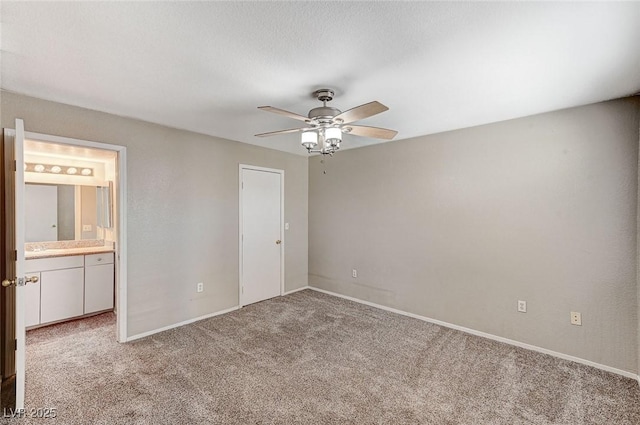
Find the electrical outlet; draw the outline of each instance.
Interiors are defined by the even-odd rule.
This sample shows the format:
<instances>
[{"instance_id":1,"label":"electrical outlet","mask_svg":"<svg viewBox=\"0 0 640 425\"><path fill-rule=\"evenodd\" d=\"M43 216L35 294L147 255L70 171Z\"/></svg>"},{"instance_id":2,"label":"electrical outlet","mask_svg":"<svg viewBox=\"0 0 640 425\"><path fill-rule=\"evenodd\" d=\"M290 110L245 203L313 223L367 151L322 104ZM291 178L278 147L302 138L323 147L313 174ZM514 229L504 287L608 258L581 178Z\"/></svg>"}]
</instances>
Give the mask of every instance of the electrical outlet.
<instances>
[{"instance_id":1,"label":"electrical outlet","mask_svg":"<svg viewBox=\"0 0 640 425\"><path fill-rule=\"evenodd\" d=\"M526 313L527 311L527 305L526 301L520 300L518 300L517 307L517 311L519 312Z\"/></svg>"},{"instance_id":2,"label":"electrical outlet","mask_svg":"<svg viewBox=\"0 0 640 425\"><path fill-rule=\"evenodd\" d=\"M352 276L353 278L357 278L357 271L356 269L352 269Z\"/></svg>"},{"instance_id":3,"label":"electrical outlet","mask_svg":"<svg viewBox=\"0 0 640 425\"><path fill-rule=\"evenodd\" d=\"M202 282L198 283L197 284L197 291L198 293L203 292L204 288L204 286Z\"/></svg>"},{"instance_id":4,"label":"electrical outlet","mask_svg":"<svg viewBox=\"0 0 640 425\"><path fill-rule=\"evenodd\" d=\"M92 225L90 224L86 224L82 225L82 231L86 232L91 231L92 231Z\"/></svg>"},{"instance_id":5,"label":"electrical outlet","mask_svg":"<svg viewBox=\"0 0 640 425\"><path fill-rule=\"evenodd\" d=\"M581 326L581 313L579 312L571 312L570 314L571 320L571 324Z\"/></svg>"}]
</instances>

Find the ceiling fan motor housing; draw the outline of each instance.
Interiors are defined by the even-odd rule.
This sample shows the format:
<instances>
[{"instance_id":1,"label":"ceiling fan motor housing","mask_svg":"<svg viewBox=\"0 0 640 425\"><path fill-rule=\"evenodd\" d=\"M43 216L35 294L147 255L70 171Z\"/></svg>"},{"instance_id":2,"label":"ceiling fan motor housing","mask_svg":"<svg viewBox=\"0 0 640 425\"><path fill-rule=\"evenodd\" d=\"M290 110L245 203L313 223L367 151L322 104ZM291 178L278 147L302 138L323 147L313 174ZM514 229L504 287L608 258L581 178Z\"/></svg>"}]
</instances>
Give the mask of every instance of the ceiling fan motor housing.
<instances>
[{"instance_id":1,"label":"ceiling fan motor housing","mask_svg":"<svg viewBox=\"0 0 640 425\"><path fill-rule=\"evenodd\" d=\"M323 107L318 107L310 110L307 116L311 119L315 119L320 122L324 120L331 121L332 118L340 114L341 112L339 109L331 107L325 106L321 106Z\"/></svg>"},{"instance_id":2,"label":"ceiling fan motor housing","mask_svg":"<svg viewBox=\"0 0 640 425\"><path fill-rule=\"evenodd\" d=\"M323 106L311 109L308 114L308 117L314 121L320 124L327 124L331 123L333 118L341 113L339 109L331 107L326 106L326 102L331 101L335 94L333 90L324 88L316 90L313 94L319 101L323 102Z\"/></svg>"}]
</instances>

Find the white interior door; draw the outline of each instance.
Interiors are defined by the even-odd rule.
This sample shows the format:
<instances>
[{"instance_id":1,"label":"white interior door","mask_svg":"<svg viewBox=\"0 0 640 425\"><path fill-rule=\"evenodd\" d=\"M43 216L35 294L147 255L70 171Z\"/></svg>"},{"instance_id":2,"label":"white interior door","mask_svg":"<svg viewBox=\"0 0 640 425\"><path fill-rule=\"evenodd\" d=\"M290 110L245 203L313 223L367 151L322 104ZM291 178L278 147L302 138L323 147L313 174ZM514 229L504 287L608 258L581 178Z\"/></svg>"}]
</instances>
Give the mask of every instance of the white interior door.
<instances>
[{"instance_id":1,"label":"white interior door","mask_svg":"<svg viewBox=\"0 0 640 425\"><path fill-rule=\"evenodd\" d=\"M25 204L31 206L25 212L25 242L56 241L58 238L57 220L58 210L58 190L56 185L29 184L25 186Z\"/></svg>"},{"instance_id":2,"label":"white interior door","mask_svg":"<svg viewBox=\"0 0 640 425\"><path fill-rule=\"evenodd\" d=\"M16 251L14 261L7 260L7 275L2 282L3 286L7 286L6 290L14 290L15 298L14 317L6 319L13 319L14 323L16 346L14 362L15 378L15 408L20 409L24 408L25 386L25 289L25 262L24 249L25 237L24 178L24 125L22 120L17 119L15 131L5 130L5 159L12 163L15 159L15 172L11 173L13 167L7 167L5 179L7 183L6 188L6 202L5 209L7 220L7 238L6 242L7 252Z\"/></svg>"},{"instance_id":3,"label":"white interior door","mask_svg":"<svg viewBox=\"0 0 640 425\"><path fill-rule=\"evenodd\" d=\"M271 298L282 294L283 281L282 234L282 215L283 201L282 197L283 171L253 168L245 168L241 167L241 237L240 304L245 305Z\"/></svg>"}]
</instances>

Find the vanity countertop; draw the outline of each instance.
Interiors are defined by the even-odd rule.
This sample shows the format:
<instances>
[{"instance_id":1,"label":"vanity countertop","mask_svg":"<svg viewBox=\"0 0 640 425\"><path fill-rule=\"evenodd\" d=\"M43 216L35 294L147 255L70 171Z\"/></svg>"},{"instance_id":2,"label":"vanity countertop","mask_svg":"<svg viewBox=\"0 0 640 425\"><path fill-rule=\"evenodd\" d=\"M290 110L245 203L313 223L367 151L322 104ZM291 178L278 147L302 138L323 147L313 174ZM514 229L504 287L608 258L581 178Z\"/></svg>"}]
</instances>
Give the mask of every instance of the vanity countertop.
<instances>
[{"instance_id":1,"label":"vanity countertop","mask_svg":"<svg viewBox=\"0 0 640 425\"><path fill-rule=\"evenodd\" d=\"M92 247L82 247L74 248L54 249L50 249L39 251L25 251L25 259L32 259L47 258L80 255L115 252L114 248L110 246L96 246Z\"/></svg>"}]
</instances>

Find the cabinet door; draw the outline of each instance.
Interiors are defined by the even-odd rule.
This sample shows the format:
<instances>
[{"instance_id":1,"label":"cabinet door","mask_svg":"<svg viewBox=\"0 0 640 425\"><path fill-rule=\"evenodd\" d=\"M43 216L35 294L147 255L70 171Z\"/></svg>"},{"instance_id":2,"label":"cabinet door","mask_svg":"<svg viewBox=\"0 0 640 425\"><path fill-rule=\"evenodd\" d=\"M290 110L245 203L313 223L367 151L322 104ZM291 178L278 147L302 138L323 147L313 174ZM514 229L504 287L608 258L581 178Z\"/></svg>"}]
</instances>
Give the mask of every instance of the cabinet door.
<instances>
[{"instance_id":1,"label":"cabinet door","mask_svg":"<svg viewBox=\"0 0 640 425\"><path fill-rule=\"evenodd\" d=\"M114 264L105 264L85 267L85 286L84 309L85 314L103 310L112 309L114 305Z\"/></svg>"},{"instance_id":2,"label":"cabinet door","mask_svg":"<svg viewBox=\"0 0 640 425\"><path fill-rule=\"evenodd\" d=\"M84 268L73 268L69 269L50 271L45 271L41 272L41 324L83 315Z\"/></svg>"},{"instance_id":3,"label":"cabinet door","mask_svg":"<svg viewBox=\"0 0 640 425\"><path fill-rule=\"evenodd\" d=\"M25 287L25 326L28 327L40 324L40 301L41 297L40 290L40 273L29 273L24 276L28 278L34 276L38 277L38 282L34 283L28 283Z\"/></svg>"}]
</instances>

